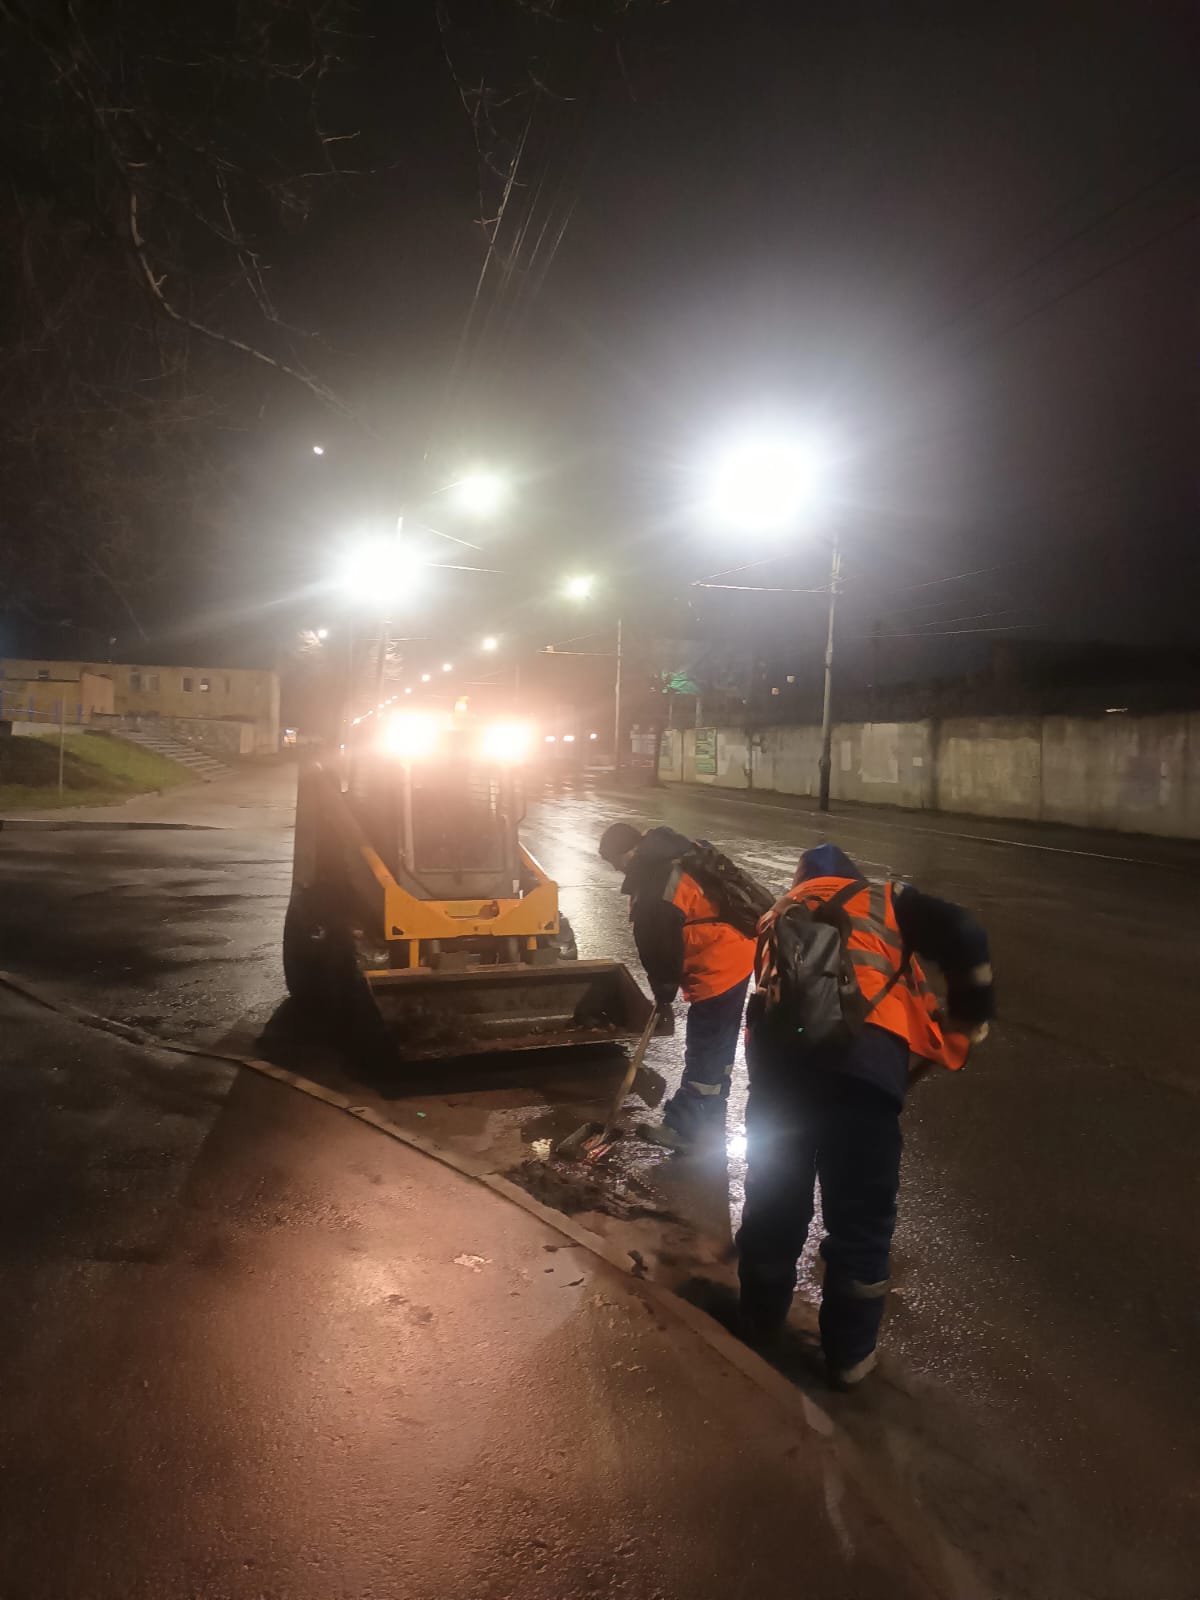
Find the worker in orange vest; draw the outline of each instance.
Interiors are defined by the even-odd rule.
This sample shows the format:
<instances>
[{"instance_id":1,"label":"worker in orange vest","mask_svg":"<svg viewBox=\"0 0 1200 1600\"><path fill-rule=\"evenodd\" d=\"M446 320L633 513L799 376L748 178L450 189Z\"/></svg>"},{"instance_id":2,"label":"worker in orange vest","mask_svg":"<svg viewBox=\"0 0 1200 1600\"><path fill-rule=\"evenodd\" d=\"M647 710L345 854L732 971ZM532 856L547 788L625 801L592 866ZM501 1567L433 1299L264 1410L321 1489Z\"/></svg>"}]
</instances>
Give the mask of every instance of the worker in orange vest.
<instances>
[{"instance_id":1,"label":"worker in orange vest","mask_svg":"<svg viewBox=\"0 0 1200 1600\"><path fill-rule=\"evenodd\" d=\"M961 1069L971 1044L982 1041L994 1012L993 977L985 931L966 910L904 884L870 883L839 846L826 844L804 853L791 891L761 922L755 990L747 1017L747 1165L744 1212L737 1238L743 1331L753 1344L770 1343L782 1329L792 1300L798 1265L814 1213L814 1184L819 1178L825 1235L821 1248L825 1269L820 1315L821 1341L831 1382L838 1387L852 1386L872 1371L889 1279L889 1254L896 1217L902 1142L900 1116L910 1083L933 1066ZM822 925L839 929L837 970L824 972L838 1017L829 1030L795 1027L796 1002L781 999L784 940L772 924L790 905L804 906ZM944 974L948 991L945 1015L924 976L920 957L931 960Z\"/></svg>"},{"instance_id":2,"label":"worker in orange vest","mask_svg":"<svg viewBox=\"0 0 1200 1600\"><path fill-rule=\"evenodd\" d=\"M754 964L755 942L720 918L719 908L680 861L696 849L694 842L669 827L658 827L644 833L629 822L615 822L605 831L600 842L600 856L623 874L622 891L628 895L635 942L657 1005L668 1012L681 988L688 1003L682 1086L665 1103L661 1125L642 1129L647 1138L682 1152L692 1151L702 1140L723 1135L725 1111L747 990Z\"/></svg>"}]
</instances>

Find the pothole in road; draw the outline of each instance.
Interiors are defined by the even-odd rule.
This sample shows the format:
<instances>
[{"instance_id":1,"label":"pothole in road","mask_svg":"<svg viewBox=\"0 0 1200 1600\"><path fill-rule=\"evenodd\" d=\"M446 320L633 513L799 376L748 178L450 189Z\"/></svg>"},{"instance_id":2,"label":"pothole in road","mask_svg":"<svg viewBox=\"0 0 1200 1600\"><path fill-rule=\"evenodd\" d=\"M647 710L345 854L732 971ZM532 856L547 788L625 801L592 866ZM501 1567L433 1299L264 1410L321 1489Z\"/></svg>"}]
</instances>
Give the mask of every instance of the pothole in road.
<instances>
[{"instance_id":1,"label":"pothole in road","mask_svg":"<svg viewBox=\"0 0 1200 1600\"><path fill-rule=\"evenodd\" d=\"M688 1227L685 1219L656 1203L650 1190L626 1175L618 1184L593 1174L583 1163L530 1160L510 1169L505 1175L542 1203L568 1215L590 1212L613 1217L621 1221L646 1219Z\"/></svg>"}]
</instances>

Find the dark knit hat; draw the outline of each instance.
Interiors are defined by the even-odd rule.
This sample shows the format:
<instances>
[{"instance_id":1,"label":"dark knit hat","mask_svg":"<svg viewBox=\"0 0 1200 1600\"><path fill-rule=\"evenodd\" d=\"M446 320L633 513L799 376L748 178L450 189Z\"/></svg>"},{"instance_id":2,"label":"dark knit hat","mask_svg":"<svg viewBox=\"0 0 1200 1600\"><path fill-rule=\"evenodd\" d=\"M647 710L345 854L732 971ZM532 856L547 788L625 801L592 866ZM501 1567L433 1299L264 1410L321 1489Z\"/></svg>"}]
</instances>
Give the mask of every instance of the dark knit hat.
<instances>
[{"instance_id":1,"label":"dark knit hat","mask_svg":"<svg viewBox=\"0 0 1200 1600\"><path fill-rule=\"evenodd\" d=\"M643 837L642 831L630 823L621 820L610 825L602 835L599 845L599 855L611 865L615 866L619 864L623 856L640 844Z\"/></svg>"}]
</instances>

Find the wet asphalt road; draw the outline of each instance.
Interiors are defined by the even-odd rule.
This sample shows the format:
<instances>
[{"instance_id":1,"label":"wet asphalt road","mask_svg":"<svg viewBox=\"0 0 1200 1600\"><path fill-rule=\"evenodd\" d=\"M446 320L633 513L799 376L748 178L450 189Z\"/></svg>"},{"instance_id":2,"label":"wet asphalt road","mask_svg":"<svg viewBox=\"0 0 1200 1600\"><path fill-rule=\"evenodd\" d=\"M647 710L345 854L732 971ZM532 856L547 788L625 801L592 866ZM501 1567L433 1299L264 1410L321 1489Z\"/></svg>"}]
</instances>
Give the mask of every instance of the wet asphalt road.
<instances>
[{"instance_id":1,"label":"wet asphalt road","mask_svg":"<svg viewBox=\"0 0 1200 1600\"><path fill-rule=\"evenodd\" d=\"M502 1198L318 1102L250 1072L130 1046L0 991L0 1448L0 1593L8 1600L590 1600L720 1600L790 1592L801 1543L807 1593L821 1600L934 1600L903 1546L879 1524L829 1446L613 1268Z\"/></svg>"},{"instance_id":2,"label":"wet asphalt road","mask_svg":"<svg viewBox=\"0 0 1200 1600\"><path fill-rule=\"evenodd\" d=\"M612 815L667 822L736 853L768 883L783 885L804 845L833 835L869 870L895 872L976 908L991 929L1004 1022L964 1076L922 1085L906 1113L907 1148L885 1382L841 1405L845 1424L948 1531L994 1595L1191 1600L1200 1592L1200 1298L1197 1294L1200 1122L1198 894L1200 850L1165 842L858 810L835 819L827 836L816 817L760 802L652 790L627 800L566 787L532 807L527 842L559 882L584 954L632 956L616 879L594 856L594 839ZM315 1075L335 1081L354 1068L291 1027L281 1000L276 941L287 888L287 836L250 829L210 834L0 834L0 964L32 974L96 1009L178 1036L253 1045ZM616 1069L556 1064L395 1087L389 1114L466 1149L504 1151L536 1172L542 1143L582 1121ZM622 1150L602 1194L549 1197L596 1208L595 1222L637 1240L661 1277L682 1276L708 1251L714 1262L740 1197L740 1097L734 1096L726 1166L693 1167L634 1145ZM676 1080L680 1040L656 1042L653 1072L639 1086L651 1104Z\"/></svg>"}]
</instances>

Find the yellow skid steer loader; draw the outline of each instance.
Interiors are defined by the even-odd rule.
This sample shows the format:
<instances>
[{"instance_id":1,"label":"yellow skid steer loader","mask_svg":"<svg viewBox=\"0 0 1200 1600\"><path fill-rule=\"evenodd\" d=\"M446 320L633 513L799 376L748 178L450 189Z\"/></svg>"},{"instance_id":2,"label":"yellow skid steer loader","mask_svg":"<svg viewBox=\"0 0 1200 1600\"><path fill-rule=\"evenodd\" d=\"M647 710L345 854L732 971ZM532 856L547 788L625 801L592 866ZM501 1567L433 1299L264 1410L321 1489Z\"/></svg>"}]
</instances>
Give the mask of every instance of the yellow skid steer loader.
<instances>
[{"instance_id":1,"label":"yellow skid steer loader","mask_svg":"<svg viewBox=\"0 0 1200 1600\"><path fill-rule=\"evenodd\" d=\"M292 890L284 926L283 961L288 991L300 1003L328 1016L365 1015L386 1029L402 1062L536 1048L609 1044L639 1037L652 1006L624 965L612 960L578 960L569 924L559 911L557 887L521 843L518 830L524 815L523 760L530 754L531 730L518 723L481 723L459 715L384 713L362 718L339 766L307 765L299 779Z\"/></svg>"}]
</instances>

